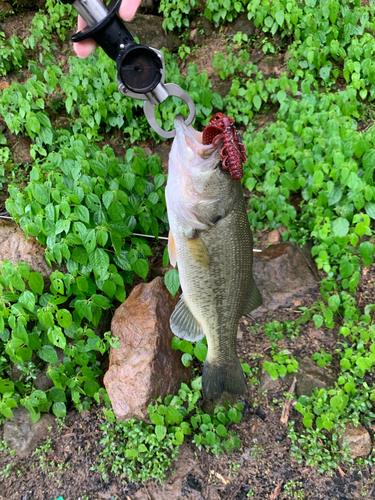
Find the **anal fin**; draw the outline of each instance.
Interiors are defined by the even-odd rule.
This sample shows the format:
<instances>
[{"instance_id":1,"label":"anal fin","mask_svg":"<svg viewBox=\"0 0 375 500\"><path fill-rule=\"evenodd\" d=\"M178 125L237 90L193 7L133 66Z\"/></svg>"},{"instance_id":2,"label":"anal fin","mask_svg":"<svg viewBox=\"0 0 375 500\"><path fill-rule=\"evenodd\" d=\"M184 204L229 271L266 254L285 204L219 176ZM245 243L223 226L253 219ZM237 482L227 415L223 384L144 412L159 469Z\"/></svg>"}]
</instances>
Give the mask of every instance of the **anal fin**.
<instances>
[{"instance_id":1,"label":"anal fin","mask_svg":"<svg viewBox=\"0 0 375 500\"><path fill-rule=\"evenodd\" d=\"M262 305L263 301L257 286L255 282L253 277L252 277L250 285L250 295L243 314L248 314Z\"/></svg>"},{"instance_id":2,"label":"anal fin","mask_svg":"<svg viewBox=\"0 0 375 500\"><path fill-rule=\"evenodd\" d=\"M170 324L172 332L179 338L193 342L197 342L203 338L204 334L201 326L191 312L184 299L182 294L181 298L171 316L170 320Z\"/></svg>"}]
</instances>

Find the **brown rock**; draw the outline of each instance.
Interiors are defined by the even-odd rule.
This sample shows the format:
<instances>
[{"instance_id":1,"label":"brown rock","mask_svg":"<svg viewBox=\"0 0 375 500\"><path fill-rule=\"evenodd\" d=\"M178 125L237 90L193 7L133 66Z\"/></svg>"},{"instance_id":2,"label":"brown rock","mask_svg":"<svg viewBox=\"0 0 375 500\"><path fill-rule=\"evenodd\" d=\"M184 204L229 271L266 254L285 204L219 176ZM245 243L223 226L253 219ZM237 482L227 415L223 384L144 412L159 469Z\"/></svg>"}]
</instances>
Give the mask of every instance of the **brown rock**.
<instances>
[{"instance_id":1,"label":"brown rock","mask_svg":"<svg viewBox=\"0 0 375 500\"><path fill-rule=\"evenodd\" d=\"M154 1L152 0L141 0L140 9L143 12L152 12L154 9Z\"/></svg>"},{"instance_id":2,"label":"brown rock","mask_svg":"<svg viewBox=\"0 0 375 500\"><path fill-rule=\"evenodd\" d=\"M319 289L319 283L313 272L313 268L296 244L287 242L285 243L277 243L267 247L260 253L254 253L254 260L253 271L254 277L263 299L263 305L255 311L250 314L254 317L258 317L263 313L270 310L275 310L279 307L288 307L294 304L295 301L300 299L307 294L316 293Z\"/></svg>"},{"instance_id":3,"label":"brown rock","mask_svg":"<svg viewBox=\"0 0 375 500\"><path fill-rule=\"evenodd\" d=\"M104 383L112 403L113 410L118 420L123 421L133 418L146 419L148 415L148 404L154 399L178 392L181 382L188 382L191 377L191 369L185 368L181 362L181 354L171 348L171 341L173 337L169 324L169 319L178 299L171 296L165 287L163 279L159 277L147 284L140 284L135 287L128 298L116 311L112 321L112 330L113 336L118 337L120 342L119 350L111 348L109 369L104 378Z\"/></svg>"},{"instance_id":4,"label":"brown rock","mask_svg":"<svg viewBox=\"0 0 375 500\"><path fill-rule=\"evenodd\" d=\"M25 262L30 264L32 270L41 273L44 278L48 278L56 266L52 270L48 265L45 259L45 251L43 246L32 236L27 240L22 230L13 222L7 222L3 220L0 220L0 261L9 260L14 264L20 262Z\"/></svg>"},{"instance_id":5,"label":"brown rock","mask_svg":"<svg viewBox=\"0 0 375 500\"><path fill-rule=\"evenodd\" d=\"M30 149L32 142L30 138L26 137L21 137L15 144L12 149L14 163L19 163L23 165L30 164L28 163L33 163L34 159L32 157L30 153Z\"/></svg>"},{"instance_id":6,"label":"brown rock","mask_svg":"<svg viewBox=\"0 0 375 500\"><path fill-rule=\"evenodd\" d=\"M267 242L270 243L274 244L275 243L279 243L281 240L281 236L278 230L277 229L270 232L267 237Z\"/></svg>"},{"instance_id":7,"label":"brown rock","mask_svg":"<svg viewBox=\"0 0 375 500\"><path fill-rule=\"evenodd\" d=\"M9 83L7 81L4 81L0 82L0 91L4 91L3 90L10 87Z\"/></svg>"},{"instance_id":8,"label":"brown rock","mask_svg":"<svg viewBox=\"0 0 375 500\"><path fill-rule=\"evenodd\" d=\"M200 45L202 44L204 40L204 36L201 34L199 29L197 28L193 29L192 29L189 35L189 41L190 41L195 45Z\"/></svg>"},{"instance_id":9,"label":"brown rock","mask_svg":"<svg viewBox=\"0 0 375 500\"><path fill-rule=\"evenodd\" d=\"M0 12L3 13L9 13L13 12L13 8L10 4L6 2L0 1Z\"/></svg>"},{"instance_id":10,"label":"brown rock","mask_svg":"<svg viewBox=\"0 0 375 500\"><path fill-rule=\"evenodd\" d=\"M357 427L350 423L347 423L342 435L338 442L340 448L343 449L345 442L349 449L348 452L351 458L364 457L370 454L372 449L371 437L366 429L361 425Z\"/></svg>"}]
</instances>

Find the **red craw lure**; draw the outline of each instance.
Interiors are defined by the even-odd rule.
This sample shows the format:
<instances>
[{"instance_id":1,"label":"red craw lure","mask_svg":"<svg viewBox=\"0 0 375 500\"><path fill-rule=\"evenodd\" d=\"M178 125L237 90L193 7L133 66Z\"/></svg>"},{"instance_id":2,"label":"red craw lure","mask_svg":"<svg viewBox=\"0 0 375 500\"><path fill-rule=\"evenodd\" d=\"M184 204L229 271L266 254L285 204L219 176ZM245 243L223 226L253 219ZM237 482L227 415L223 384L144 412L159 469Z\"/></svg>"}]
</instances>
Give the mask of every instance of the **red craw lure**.
<instances>
[{"instance_id":1,"label":"red craw lure","mask_svg":"<svg viewBox=\"0 0 375 500\"><path fill-rule=\"evenodd\" d=\"M216 113L211 119L209 123L204 130L202 139L205 146L211 144L216 146L220 140L223 140L223 146L220 152L223 168L227 170L228 168L233 179L238 180L242 178L243 174L243 164L248 160L245 154L246 150L245 146L241 143L239 135L235 127L233 118L228 117L222 113Z\"/></svg>"}]
</instances>

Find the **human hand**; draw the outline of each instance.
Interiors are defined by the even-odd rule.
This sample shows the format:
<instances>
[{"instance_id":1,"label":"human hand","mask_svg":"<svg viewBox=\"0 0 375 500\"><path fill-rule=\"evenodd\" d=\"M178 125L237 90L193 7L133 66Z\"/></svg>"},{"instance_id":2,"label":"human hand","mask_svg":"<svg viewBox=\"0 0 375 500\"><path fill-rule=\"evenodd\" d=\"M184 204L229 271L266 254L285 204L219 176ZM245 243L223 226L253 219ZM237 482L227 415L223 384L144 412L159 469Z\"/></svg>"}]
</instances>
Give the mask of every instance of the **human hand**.
<instances>
[{"instance_id":1,"label":"human hand","mask_svg":"<svg viewBox=\"0 0 375 500\"><path fill-rule=\"evenodd\" d=\"M123 0L118 13L124 21L128 21L132 20L142 0ZM91 38L73 44L74 49L78 57L85 58L89 56L99 45ZM86 25L85 21L83 20L81 16L78 16L78 31L82 30Z\"/></svg>"}]
</instances>

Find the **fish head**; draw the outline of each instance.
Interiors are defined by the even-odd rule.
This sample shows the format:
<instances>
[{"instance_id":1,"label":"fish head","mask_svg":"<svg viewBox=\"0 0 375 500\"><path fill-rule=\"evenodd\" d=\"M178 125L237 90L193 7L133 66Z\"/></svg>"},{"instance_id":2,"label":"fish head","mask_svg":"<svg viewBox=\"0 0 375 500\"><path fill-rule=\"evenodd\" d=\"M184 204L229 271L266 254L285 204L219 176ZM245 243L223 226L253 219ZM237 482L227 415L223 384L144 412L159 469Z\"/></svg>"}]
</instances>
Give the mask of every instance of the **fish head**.
<instances>
[{"instance_id":1,"label":"fish head","mask_svg":"<svg viewBox=\"0 0 375 500\"><path fill-rule=\"evenodd\" d=\"M214 145L202 145L202 133L198 132L191 126L186 126L184 115L178 115L175 120L176 135L174 139L169 157L169 168L166 195L168 212L173 211L178 218L193 228L203 230L212 226L217 220L222 218L232 211L238 199L238 193L240 182L233 179L228 171L223 169L220 155L220 151L223 146L219 136Z\"/></svg>"}]
</instances>

